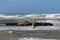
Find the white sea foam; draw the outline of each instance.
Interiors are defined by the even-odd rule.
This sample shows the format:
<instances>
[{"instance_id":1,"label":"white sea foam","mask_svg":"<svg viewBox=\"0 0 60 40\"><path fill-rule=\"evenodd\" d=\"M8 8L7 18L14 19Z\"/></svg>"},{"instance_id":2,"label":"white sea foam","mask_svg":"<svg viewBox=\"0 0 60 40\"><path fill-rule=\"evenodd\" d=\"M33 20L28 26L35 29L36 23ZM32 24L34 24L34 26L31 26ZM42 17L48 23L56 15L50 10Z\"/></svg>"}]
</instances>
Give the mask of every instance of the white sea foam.
<instances>
[{"instance_id":1,"label":"white sea foam","mask_svg":"<svg viewBox=\"0 0 60 40\"><path fill-rule=\"evenodd\" d=\"M35 21L40 21L51 22L55 22L60 20L60 14L31 14L21 15L15 14L17 15L11 15L1 14L0 17L0 22L4 22L2 21L7 22L6 20L8 20L8 23L10 19L10 21L16 21L14 22L19 21L25 21L23 20L28 21L32 21L30 20ZM14 19L15 20L13 20L13 19Z\"/></svg>"},{"instance_id":2,"label":"white sea foam","mask_svg":"<svg viewBox=\"0 0 60 40\"><path fill-rule=\"evenodd\" d=\"M60 18L60 14L31 14L23 15L19 15L15 14L17 15L12 15L0 14L0 17L8 18L9 20L10 16L12 18L16 17L15 18L19 17L17 18L22 18L31 17L29 18L37 16L39 19L39 17L46 18L53 18L57 17Z\"/></svg>"},{"instance_id":3,"label":"white sea foam","mask_svg":"<svg viewBox=\"0 0 60 40\"><path fill-rule=\"evenodd\" d=\"M32 38L14 38L14 40L57 40L55 39L46 39L40 38L36 38L30 37Z\"/></svg>"}]
</instances>

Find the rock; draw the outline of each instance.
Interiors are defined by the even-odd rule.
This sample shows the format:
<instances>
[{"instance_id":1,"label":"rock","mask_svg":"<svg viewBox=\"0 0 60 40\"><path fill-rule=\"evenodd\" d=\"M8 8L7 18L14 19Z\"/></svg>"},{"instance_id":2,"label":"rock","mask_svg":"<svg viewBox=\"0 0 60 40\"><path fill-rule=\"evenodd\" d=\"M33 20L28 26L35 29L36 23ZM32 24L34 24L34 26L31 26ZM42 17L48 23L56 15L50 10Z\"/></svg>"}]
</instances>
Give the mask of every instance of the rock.
<instances>
[{"instance_id":1,"label":"rock","mask_svg":"<svg viewBox=\"0 0 60 40\"><path fill-rule=\"evenodd\" d=\"M21 22L19 23L6 23L6 25L10 25L21 26L32 26L32 22ZM44 22L38 22L40 23L36 22L35 22L34 26L53 26L53 24L52 23Z\"/></svg>"}]
</instances>

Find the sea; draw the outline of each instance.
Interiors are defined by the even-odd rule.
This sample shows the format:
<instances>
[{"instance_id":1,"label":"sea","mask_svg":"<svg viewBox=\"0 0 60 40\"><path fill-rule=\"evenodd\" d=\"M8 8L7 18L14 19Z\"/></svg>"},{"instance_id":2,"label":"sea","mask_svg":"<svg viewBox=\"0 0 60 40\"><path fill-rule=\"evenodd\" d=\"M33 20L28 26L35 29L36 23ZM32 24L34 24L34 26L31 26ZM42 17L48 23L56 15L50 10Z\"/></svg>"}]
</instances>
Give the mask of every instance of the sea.
<instances>
[{"instance_id":1,"label":"sea","mask_svg":"<svg viewBox=\"0 0 60 40\"><path fill-rule=\"evenodd\" d=\"M50 22L52 22L54 24L54 26L36 26L35 28L32 28L32 26L5 26L5 25L0 25L0 40L59 40L60 39L60 22L58 21L56 22L54 21L54 22L51 21ZM25 15L25 14L31 14L31 13L18 13L18 14ZM15 15L11 13L12 15ZM8 15L8 13L6 13ZM9 13L10 14L10 13ZM16 13L17 14L17 13Z\"/></svg>"}]
</instances>

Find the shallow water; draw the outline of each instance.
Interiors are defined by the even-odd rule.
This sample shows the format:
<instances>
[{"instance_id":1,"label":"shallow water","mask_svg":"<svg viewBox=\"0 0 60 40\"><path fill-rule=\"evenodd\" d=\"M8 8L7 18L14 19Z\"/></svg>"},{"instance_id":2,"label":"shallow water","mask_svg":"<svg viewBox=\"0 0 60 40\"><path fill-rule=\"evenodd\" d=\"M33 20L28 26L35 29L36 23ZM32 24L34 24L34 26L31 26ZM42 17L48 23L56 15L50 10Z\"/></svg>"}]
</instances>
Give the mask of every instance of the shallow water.
<instances>
[{"instance_id":1,"label":"shallow water","mask_svg":"<svg viewBox=\"0 0 60 40\"><path fill-rule=\"evenodd\" d=\"M22 26L24 27L20 26L2 26L1 24L0 29L0 40L51 40L49 39L53 40L60 39L60 24L53 24L56 26L39 26L41 27L38 26L35 28L34 29L30 26L26 27L28 26Z\"/></svg>"},{"instance_id":2,"label":"shallow water","mask_svg":"<svg viewBox=\"0 0 60 40\"><path fill-rule=\"evenodd\" d=\"M49 39L53 40L60 39L60 31L42 31L38 30L40 31L13 31L13 33L9 33L9 31L0 31L0 40L49 40Z\"/></svg>"}]
</instances>

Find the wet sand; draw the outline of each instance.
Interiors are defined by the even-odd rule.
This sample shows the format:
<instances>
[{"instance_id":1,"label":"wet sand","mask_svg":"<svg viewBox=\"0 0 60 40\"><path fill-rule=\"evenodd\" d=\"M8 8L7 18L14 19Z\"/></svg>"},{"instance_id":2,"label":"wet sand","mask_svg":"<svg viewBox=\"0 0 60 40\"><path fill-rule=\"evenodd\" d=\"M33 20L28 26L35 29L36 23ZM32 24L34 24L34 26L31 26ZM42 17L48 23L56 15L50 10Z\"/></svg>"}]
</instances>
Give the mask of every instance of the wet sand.
<instances>
[{"instance_id":1,"label":"wet sand","mask_svg":"<svg viewBox=\"0 0 60 40\"><path fill-rule=\"evenodd\" d=\"M35 39L60 39L60 31L45 31L47 30L43 31L39 30L38 31L34 30L36 31L13 31L13 33L9 33L8 31L0 31L0 40L17 40L22 39L20 40L24 39L24 38L29 40L29 38L32 39L30 38Z\"/></svg>"}]
</instances>

